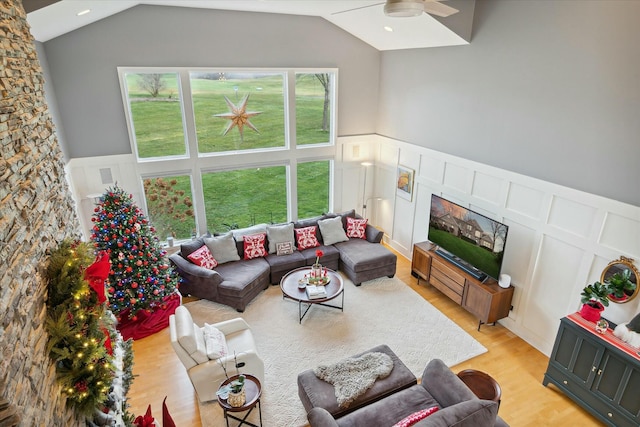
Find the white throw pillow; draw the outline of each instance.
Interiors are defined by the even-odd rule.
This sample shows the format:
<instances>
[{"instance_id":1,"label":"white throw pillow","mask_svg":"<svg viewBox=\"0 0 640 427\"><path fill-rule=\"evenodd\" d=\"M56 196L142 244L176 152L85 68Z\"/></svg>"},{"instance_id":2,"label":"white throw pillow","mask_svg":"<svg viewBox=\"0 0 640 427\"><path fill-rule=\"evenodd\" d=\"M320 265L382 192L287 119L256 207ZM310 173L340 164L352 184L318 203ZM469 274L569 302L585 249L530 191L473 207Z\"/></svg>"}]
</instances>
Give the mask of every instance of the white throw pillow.
<instances>
[{"instance_id":1,"label":"white throw pillow","mask_svg":"<svg viewBox=\"0 0 640 427\"><path fill-rule=\"evenodd\" d=\"M215 259L220 264L232 261L236 261L240 260L235 240L233 234L230 232L222 236L210 237L204 237L204 242Z\"/></svg>"},{"instance_id":2,"label":"white throw pillow","mask_svg":"<svg viewBox=\"0 0 640 427\"><path fill-rule=\"evenodd\" d=\"M219 329L212 325L205 323L203 330L207 355L209 359L214 360L226 356L228 353L228 349L225 336Z\"/></svg>"},{"instance_id":3,"label":"white throw pillow","mask_svg":"<svg viewBox=\"0 0 640 427\"><path fill-rule=\"evenodd\" d=\"M318 223L324 244L325 245L331 245L340 242L348 241L349 239L346 234L342 223L342 219L339 215L338 217L321 220L318 221Z\"/></svg>"},{"instance_id":4,"label":"white throw pillow","mask_svg":"<svg viewBox=\"0 0 640 427\"><path fill-rule=\"evenodd\" d=\"M284 225L270 225L266 227L267 236L269 243L269 253L277 253L277 243L291 243L292 249L295 248L294 241L294 227L293 223L289 223Z\"/></svg>"}]
</instances>

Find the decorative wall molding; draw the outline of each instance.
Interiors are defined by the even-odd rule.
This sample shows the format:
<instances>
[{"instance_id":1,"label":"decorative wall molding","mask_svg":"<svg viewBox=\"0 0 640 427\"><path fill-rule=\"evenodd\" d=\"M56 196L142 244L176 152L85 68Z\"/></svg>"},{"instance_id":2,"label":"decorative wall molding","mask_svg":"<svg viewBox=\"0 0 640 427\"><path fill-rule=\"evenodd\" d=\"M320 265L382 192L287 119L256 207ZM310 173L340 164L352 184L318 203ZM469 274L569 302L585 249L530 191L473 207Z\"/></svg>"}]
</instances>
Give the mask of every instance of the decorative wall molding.
<instances>
[{"instance_id":1,"label":"decorative wall molding","mask_svg":"<svg viewBox=\"0 0 640 427\"><path fill-rule=\"evenodd\" d=\"M579 309L581 289L588 283L599 280L601 272L608 262L623 255L633 258L640 266L640 207L634 206L432 150L412 144L376 135L339 138L339 142L354 146L361 145L360 151L373 153L369 160L375 163L374 186L370 191L383 199L372 214L376 224L382 224L389 244L410 259L413 243L426 240L427 236L430 196L435 193L510 225L503 271L511 275L516 289L513 302L514 310L501 323L545 354L550 354L560 318ZM395 196L395 168L399 163L416 169L414 198L411 202ZM640 300L623 305L611 304L605 311L604 316L617 323L629 321L639 310Z\"/></svg>"}]
</instances>

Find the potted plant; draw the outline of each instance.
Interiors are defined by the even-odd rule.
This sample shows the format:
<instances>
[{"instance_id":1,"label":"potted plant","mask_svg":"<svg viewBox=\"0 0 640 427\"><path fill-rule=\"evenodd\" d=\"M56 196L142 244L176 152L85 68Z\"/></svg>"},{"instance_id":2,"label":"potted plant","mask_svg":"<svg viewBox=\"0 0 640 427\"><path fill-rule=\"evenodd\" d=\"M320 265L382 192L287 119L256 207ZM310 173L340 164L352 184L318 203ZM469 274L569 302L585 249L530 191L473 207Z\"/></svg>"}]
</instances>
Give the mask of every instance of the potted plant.
<instances>
[{"instance_id":1,"label":"potted plant","mask_svg":"<svg viewBox=\"0 0 640 427\"><path fill-rule=\"evenodd\" d=\"M224 372L225 376L228 380L232 379L227 385L219 390L218 394L225 395L229 405L233 407L240 407L244 405L246 401L246 395L244 386L246 377L238 371L240 367L244 366L244 362L238 363L237 359L237 355L234 350L233 360L234 358L234 365L236 369L236 375L230 378L227 371L226 362L221 360L223 358L217 359Z\"/></svg>"},{"instance_id":2,"label":"potted plant","mask_svg":"<svg viewBox=\"0 0 640 427\"><path fill-rule=\"evenodd\" d=\"M596 281L592 284L586 286L581 294L581 301L583 305L580 311L581 316L585 319L596 323L601 317L601 313L605 307L609 305L608 295L611 293L608 285Z\"/></svg>"},{"instance_id":3,"label":"potted plant","mask_svg":"<svg viewBox=\"0 0 640 427\"><path fill-rule=\"evenodd\" d=\"M240 374L237 379L233 380L230 384L230 388L229 395L227 400L230 406L237 407L243 406L246 400L245 388L244 390L245 376L242 374Z\"/></svg>"},{"instance_id":4,"label":"potted plant","mask_svg":"<svg viewBox=\"0 0 640 427\"><path fill-rule=\"evenodd\" d=\"M609 297L622 302L634 293L636 285L631 280L631 269L626 269L621 272L617 272L609 277L605 282L609 287L610 296Z\"/></svg>"}]
</instances>

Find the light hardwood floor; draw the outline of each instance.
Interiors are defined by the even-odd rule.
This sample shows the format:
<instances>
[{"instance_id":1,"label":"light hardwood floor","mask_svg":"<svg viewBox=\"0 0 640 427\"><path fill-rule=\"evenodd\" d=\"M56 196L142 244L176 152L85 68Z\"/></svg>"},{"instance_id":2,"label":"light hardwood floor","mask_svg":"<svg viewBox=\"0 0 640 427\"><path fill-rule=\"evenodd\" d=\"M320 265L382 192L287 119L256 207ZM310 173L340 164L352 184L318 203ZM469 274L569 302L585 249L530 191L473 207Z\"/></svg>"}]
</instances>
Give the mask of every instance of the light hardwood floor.
<instances>
[{"instance_id":1,"label":"light hardwood floor","mask_svg":"<svg viewBox=\"0 0 640 427\"><path fill-rule=\"evenodd\" d=\"M410 273L410 261L402 256L398 256L397 276L486 347L488 352L451 368L456 372L471 368L487 372L497 380L502 389L502 400L499 413L512 427L567 426L601 426L598 421L552 386L544 387L541 382L548 362L547 357L499 324L495 326L484 325L477 332L477 319L436 290L421 280L420 284ZM184 368L171 347L168 328L134 343L134 372L136 376L128 396L130 413L143 415L150 403L156 420L162 421L162 400L167 396L167 405L175 423L180 427L201 427L195 393Z\"/></svg>"}]
</instances>

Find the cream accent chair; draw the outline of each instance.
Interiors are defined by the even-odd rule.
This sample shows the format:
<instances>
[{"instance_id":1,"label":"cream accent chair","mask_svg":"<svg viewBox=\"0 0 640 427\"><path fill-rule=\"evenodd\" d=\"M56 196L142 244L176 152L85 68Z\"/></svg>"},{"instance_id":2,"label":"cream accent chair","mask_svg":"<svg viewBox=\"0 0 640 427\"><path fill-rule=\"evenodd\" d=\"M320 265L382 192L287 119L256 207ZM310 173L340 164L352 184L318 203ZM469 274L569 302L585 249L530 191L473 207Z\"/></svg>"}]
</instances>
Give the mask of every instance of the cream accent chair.
<instances>
[{"instance_id":1,"label":"cream accent chair","mask_svg":"<svg viewBox=\"0 0 640 427\"><path fill-rule=\"evenodd\" d=\"M264 364L258 354L252 333L245 319L237 318L214 324L225 336L229 354L217 360L210 360L207 354L203 329L194 323L188 310L183 306L179 306L169 320L171 344L179 358L184 365L200 401L204 402L216 399L216 393L220 385L226 378L221 363L225 364L229 376L237 374L234 364L234 351L240 368L240 373L254 374L264 385Z\"/></svg>"}]
</instances>

